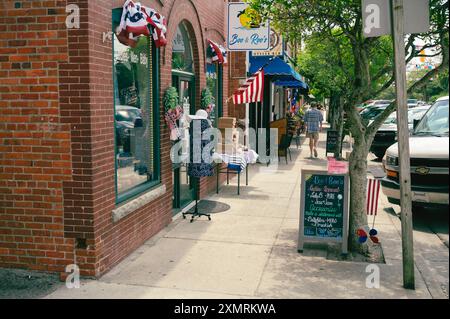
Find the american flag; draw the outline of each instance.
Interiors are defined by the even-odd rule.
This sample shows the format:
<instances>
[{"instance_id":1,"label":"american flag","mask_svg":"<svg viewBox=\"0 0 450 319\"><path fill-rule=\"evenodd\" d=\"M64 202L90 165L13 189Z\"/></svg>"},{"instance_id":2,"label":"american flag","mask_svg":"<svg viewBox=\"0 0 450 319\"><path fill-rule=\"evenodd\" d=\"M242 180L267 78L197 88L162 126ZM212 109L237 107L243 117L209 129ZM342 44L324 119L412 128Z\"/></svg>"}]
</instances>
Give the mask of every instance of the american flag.
<instances>
[{"instance_id":1,"label":"american flag","mask_svg":"<svg viewBox=\"0 0 450 319\"><path fill-rule=\"evenodd\" d=\"M264 82L264 71L265 70L261 69L256 72L253 76L248 79L244 85L239 88L237 92L232 96L234 104L253 103L257 102L261 102L263 98Z\"/></svg>"},{"instance_id":2,"label":"american flag","mask_svg":"<svg viewBox=\"0 0 450 319\"><path fill-rule=\"evenodd\" d=\"M216 62L220 64L227 64L227 54L225 48L222 46L210 40L208 40L209 45L212 52L212 59L211 57L212 62Z\"/></svg>"},{"instance_id":3,"label":"american flag","mask_svg":"<svg viewBox=\"0 0 450 319\"><path fill-rule=\"evenodd\" d=\"M368 179L367 188L367 201L366 205L367 215L377 215L378 208L378 204L380 188L381 184L380 180L376 179Z\"/></svg>"}]
</instances>

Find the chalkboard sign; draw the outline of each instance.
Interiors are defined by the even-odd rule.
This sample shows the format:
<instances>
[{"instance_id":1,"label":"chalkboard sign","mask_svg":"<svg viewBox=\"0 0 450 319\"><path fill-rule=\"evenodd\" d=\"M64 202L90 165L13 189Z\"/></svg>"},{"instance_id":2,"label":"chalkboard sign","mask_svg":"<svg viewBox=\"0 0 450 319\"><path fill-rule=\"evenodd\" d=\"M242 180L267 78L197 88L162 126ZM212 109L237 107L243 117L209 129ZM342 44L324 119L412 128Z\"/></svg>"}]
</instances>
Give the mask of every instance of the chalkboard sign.
<instances>
[{"instance_id":1,"label":"chalkboard sign","mask_svg":"<svg viewBox=\"0 0 450 319\"><path fill-rule=\"evenodd\" d=\"M326 151L327 155L329 153L335 153L336 149L337 150L339 135L339 131L329 130L327 132ZM341 143L341 148L340 152L342 152L342 145Z\"/></svg>"},{"instance_id":2,"label":"chalkboard sign","mask_svg":"<svg viewBox=\"0 0 450 319\"><path fill-rule=\"evenodd\" d=\"M318 171L302 170L301 204L300 207L300 226L298 251L302 253L304 241L324 241L341 242L343 253L347 253L348 223L348 175L338 175L330 174L326 171Z\"/></svg>"}]
</instances>

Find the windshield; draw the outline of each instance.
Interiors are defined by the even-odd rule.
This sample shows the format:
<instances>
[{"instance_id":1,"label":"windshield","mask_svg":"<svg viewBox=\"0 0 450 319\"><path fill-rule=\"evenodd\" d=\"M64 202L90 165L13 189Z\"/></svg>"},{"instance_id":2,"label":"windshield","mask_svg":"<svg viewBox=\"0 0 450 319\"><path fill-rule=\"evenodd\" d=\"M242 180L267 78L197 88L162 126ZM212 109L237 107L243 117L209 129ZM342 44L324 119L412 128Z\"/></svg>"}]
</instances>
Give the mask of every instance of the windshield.
<instances>
[{"instance_id":1,"label":"windshield","mask_svg":"<svg viewBox=\"0 0 450 319\"><path fill-rule=\"evenodd\" d=\"M411 104L417 104L418 102L418 100L416 99L408 99L408 102L406 103Z\"/></svg>"},{"instance_id":2,"label":"windshield","mask_svg":"<svg viewBox=\"0 0 450 319\"><path fill-rule=\"evenodd\" d=\"M449 129L449 100L443 100L435 103L431 109L426 113L414 132L415 135L426 135L439 136L448 135Z\"/></svg>"},{"instance_id":3,"label":"windshield","mask_svg":"<svg viewBox=\"0 0 450 319\"><path fill-rule=\"evenodd\" d=\"M414 120L420 120L422 117L426 112L426 110L419 110L415 111L409 111L408 114L408 124L413 124ZM384 124L397 124L397 115L395 112L389 116L385 121Z\"/></svg>"},{"instance_id":4,"label":"windshield","mask_svg":"<svg viewBox=\"0 0 450 319\"><path fill-rule=\"evenodd\" d=\"M397 122L397 118L396 113L391 114L385 121L384 124L396 124Z\"/></svg>"},{"instance_id":5,"label":"windshield","mask_svg":"<svg viewBox=\"0 0 450 319\"><path fill-rule=\"evenodd\" d=\"M134 123L136 119L136 118L140 117L140 110L136 108L137 109L131 109L133 108L127 109L123 109L125 108L120 109L116 110L116 121L122 121Z\"/></svg>"},{"instance_id":6,"label":"windshield","mask_svg":"<svg viewBox=\"0 0 450 319\"><path fill-rule=\"evenodd\" d=\"M360 113L362 118L366 120L371 120L378 116L384 109L385 108L375 107L373 108L368 108L364 110Z\"/></svg>"}]
</instances>

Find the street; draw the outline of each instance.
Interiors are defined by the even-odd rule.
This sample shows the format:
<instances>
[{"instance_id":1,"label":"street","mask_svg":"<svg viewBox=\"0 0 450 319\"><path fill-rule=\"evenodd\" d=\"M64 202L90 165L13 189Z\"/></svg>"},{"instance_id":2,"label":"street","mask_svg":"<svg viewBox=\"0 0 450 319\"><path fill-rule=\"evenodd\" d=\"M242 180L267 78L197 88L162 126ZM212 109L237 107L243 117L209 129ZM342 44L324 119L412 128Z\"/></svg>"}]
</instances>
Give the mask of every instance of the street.
<instances>
[{"instance_id":1,"label":"street","mask_svg":"<svg viewBox=\"0 0 450 319\"><path fill-rule=\"evenodd\" d=\"M449 296L449 271L448 267L449 259L449 211L440 209L419 209L415 208L413 211L414 241L415 260L416 266L419 270L421 275L428 280L428 288L431 294L437 296ZM383 167L381 162L375 158L374 154L369 154L369 169L376 177L380 177L384 176ZM401 233L400 222L400 217L401 211L399 206L388 203L384 195L382 199L386 211L397 217L399 223L395 223L398 232Z\"/></svg>"}]
</instances>

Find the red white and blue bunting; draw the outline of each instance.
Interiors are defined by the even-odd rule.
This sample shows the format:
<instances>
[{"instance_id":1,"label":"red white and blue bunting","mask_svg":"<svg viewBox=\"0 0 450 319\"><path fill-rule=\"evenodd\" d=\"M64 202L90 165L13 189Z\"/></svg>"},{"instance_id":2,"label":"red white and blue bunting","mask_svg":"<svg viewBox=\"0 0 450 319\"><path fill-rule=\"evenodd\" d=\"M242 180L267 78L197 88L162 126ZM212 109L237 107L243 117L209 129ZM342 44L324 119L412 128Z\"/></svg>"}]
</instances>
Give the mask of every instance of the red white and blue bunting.
<instances>
[{"instance_id":1,"label":"red white and blue bunting","mask_svg":"<svg viewBox=\"0 0 450 319\"><path fill-rule=\"evenodd\" d=\"M165 17L160 14L153 9L141 5L139 2L135 3L131 0L128 0L124 3L121 21L118 31L119 35L118 37L119 41L125 45L133 47L136 45L138 37L142 35L147 36L151 34L157 48L167 45L166 33L167 31Z\"/></svg>"},{"instance_id":2,"label":"red white and blue bunting","mask_svg":"<svg viewBox=\"0 0 450 319\"><path fill-rule=\"evenodd\" d=\"M217 63L220 64L227 64L227 54L226 49L222 46L210 40L208 40L211 59L210 57L211 62Z\"/></svg>"}]
</instances>

